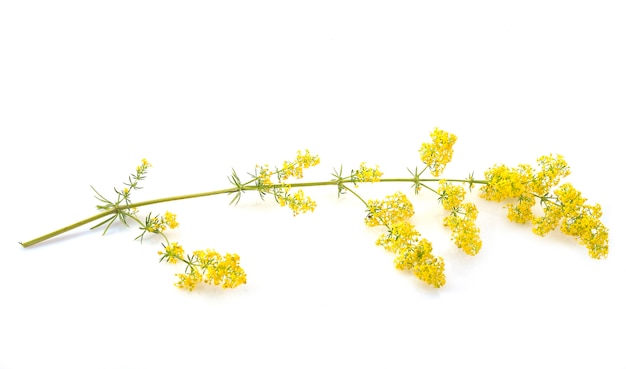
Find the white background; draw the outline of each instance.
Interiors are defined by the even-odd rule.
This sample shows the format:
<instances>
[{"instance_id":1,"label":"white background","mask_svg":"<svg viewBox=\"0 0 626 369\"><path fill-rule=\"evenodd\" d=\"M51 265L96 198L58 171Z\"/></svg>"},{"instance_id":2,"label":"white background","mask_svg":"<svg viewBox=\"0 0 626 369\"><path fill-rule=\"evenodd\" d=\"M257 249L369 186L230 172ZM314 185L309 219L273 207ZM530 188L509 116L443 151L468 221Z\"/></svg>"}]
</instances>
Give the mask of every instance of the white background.
<instances>
[{"instance_id":1,"label":"white background","mask_svg":"<svg viewBox=\"0 0 626 369\"><path fill-rule=\"evenodd\" d=\"M87 368L270 367L274 368L385 367L626 368L626 257L624 227L623 143L618 129L626 122L626 11L621 1L283 1L5 1L0 4L0 110L1 134L0 368ZM380 167L387 177L404 176L420 162L417 150L435 126L458 135L455 156L443 175L463 179L473 170L479 178L492 164L532 164L541 154L563 154L573 170L569 180L594 204L601 203L610 233L610 257L602 262L589 258L584 247L558 233L540 239L527 226L509 223L501 204L488 203L473 193L467 198L478 203L483 250L475 257L465 255L451 243L437 200L426 192L414 197L416 226L446 261L447 285L438 291L393 267L393 255L374 245L381 230L365 228L363 204L348 196L337 200L334 187L307 190L319 205L315 212L294 218L289 211L248 192L237 207L228 206L229 196L180 201L142 209L142 213L173 211L182 225L169 236L191 250L208 248L239 253L249 284L234 290L201 288L191 293L173 287L178 266L158 264L159 238L133 242L138 230L115 227L105 237L84 227L27 250L18 244L96 213L91 185L109 196L145 157L154 164L135 201L225 188L232 167L243 176L257 164L280 164L307 147L323 161L304 176L309 180L326 180L340 164L349 171L363 161ZM399 190L412 194L405 184L360 185L362 196L377 199Z\"/></svg>"}]
</instances>

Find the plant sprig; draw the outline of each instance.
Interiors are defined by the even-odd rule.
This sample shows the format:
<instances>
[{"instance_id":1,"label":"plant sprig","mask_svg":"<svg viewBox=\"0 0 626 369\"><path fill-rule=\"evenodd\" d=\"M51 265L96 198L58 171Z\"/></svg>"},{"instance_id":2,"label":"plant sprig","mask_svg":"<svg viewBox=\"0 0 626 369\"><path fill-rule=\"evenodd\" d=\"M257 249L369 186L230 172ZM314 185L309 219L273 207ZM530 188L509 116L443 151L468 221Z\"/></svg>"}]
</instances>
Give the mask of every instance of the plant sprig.
<instances>
[{"instance_id":1,"label":"plant sprig","mask_svg":"<svg viewBox=\"0 0 626 369\"><path fill-rule=\"evenodd\" d=\"M394 264L398 269L411 271L421 280L437 288L445 284L445 264L441 257L433 255L430 242L421 236L411 221L414 211L411 201L400 191L381 200L366 200L356 191L360 184L381 182L410 183L415 195L425 188L437 196L437 200L448 213L442 223L451 230L451 238L459 249L470 255L476 255L483 245L476 222L478 212L477 205L465 201L465 186L471 192L476 185L480 185L480 196L488 201L505 201L509 220L520 223L533 223L533 233L542 236L557 228L586 246L591 258L602 259L608 256L608 230L599 219L602 215L600 205L590 205L570 183L559 184L571 171L562 156L542 156L537 161L538 169L524 163L515 168L498 164L486 170L484 179L476 179L473 171L465 179L447 179L439 177L452 157L456 136L436 128L431 134L432 141L424 143L419 150L422 168L407 169L411 177L386 178L377 166L371 167L363 163L345 175L343 165L333 171L329 180L306 182L301 181L305 169L318 165L321 159L307 150L298 152L296 158L272 169L267 165L257 165L246 181L242 180L234 169L228 177L231 186L224 189L136 202L131 201L131 194L142 188L138 185L146 178L150 163L144 158L129 177L122 190L114 188L115 200L110 200L92 187L97 201L98 214L21 244L24 248L29 247L86 224L96 223L91 229L103 227L105 234L117 220L128 227L130 219L139 226L140 233L135 239L141 241L150 233L162 236L164 251L159 251L160 261L185 264L185 272L177 274L177 287L192 290L200 282L231 288L246 283L246 276L239 264L239 256L235 254L222 255L211 249L199 250L185 256L182 246L176 242L170 242L165 232L178 226L175 215L169 212L154 217L152 211L141 221L137 214L140 208L160 203L225 194L233 196L229 205L237 205L246 191L257 191L262 199L270 194L280 206L288 206L295 215L314 211L317 205L302 189L309 187L336 186L338 198L348 193L354 196L366 207L365 225L372 227L383 227L385 231L375 243L395 254ZM432 177L424 177L427 170Z\"/></svg>"}]
</instances>

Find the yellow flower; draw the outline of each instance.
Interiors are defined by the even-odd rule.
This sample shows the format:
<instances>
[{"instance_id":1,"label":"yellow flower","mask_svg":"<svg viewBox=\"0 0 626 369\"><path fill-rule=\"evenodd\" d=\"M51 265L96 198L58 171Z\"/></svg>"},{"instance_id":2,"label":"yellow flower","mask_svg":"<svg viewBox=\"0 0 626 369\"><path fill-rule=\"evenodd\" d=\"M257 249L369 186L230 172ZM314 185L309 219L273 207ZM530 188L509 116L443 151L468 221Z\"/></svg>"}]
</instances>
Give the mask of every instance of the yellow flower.
<instances>
[{"instance_id":1,"label":"yellow flower","mask_svg":"<svg viewBox=\"0 0 626 369\"><path fill-rule=\"evenodd\" d=\"M246 274L239 264L240 257L236 254L227 254L223 256L213 249L208 249L194 251L184 274L175 274L179 279L175 286L191 291L201 282L226 288L234 288L247 282L247 278Z\"/></svg>"},{"instance_id":2,"label":"yellow flower","mask_svg":"<svg viewBox=\"0 0 626 369\"><path fill-rule=\"evenodd\" d=\"M285 191L281 193L279 192L276 193L276 198L278 202L281 206L288 206L292 211L294 216L310 211L312 212L315 210L316 204L312 199L304 194L303 190L299 189L294 195Z\"/></svg>"},{"instance_id":3,"label":"yellow flower","mask_svg":"<svg viewBox=\"0 0 626 369\"><path fill-rule=\"evenodd\" d=\"M174 264L176 264L178 260L182 260L184 256L184 249L176 241L164 247L165 247L165 252L159 251L158 254L162 256L161 260L166 259L167 262Z\"/></svg>"},{"instance_id":4,"label":"yellow flower","mask_svg":"<svg viewBox=\"0 0 626 369\"><path fill-rule=\"evenodd\" d=\"M550 189L558 184L560 180L570 174L570 168L567 163L561 155L554 156L552 155L540 157L537 161L541 169L533 177L530 186L530 191L540 195L548 193Z\"/></svg>"},{"instance_id":5,"label":"yellow flower","mask_svg":"<svg viewBox=\"0 0 626 369\"><path fill-rule=\"evenodd\" d=\"M558 184L561 179L570 174L570 168L562 156L558 155L555 157L551 155L540 157L537 161L540 168L539 172L535 170L529 165L525 164L519 165L517 169L509 168L503 165L498 165L485 171L485 178L489 183L481 188L481 196L488 200L499 201L509 198L517 198L526 193L531 193L541 196L547 194L552 188Z\"/></svg>"},{"instance_id":6,"label":"yellow flower","mask_svg":"<svg viewBox=\"0 0 626 369\"><path fill-rule=\"evenodd\" d=\"M158 216L154 217L148 216L146 220L146 225L144 229L149 232L154 233L161 233L165 231L168 226L172 229L176 228L180 224L176 220L176 215L167 211L164 216Z\"/></svg>"},{"instance_id":7,"label":"yellow flower","mask_svg":"<svg viewBox=\"0 0 626 369\"><path fill-rule=\"evenodd\" d=\"M521 166L516 170L507 167L503 165L497 165L485 171L485 179L489 183L481 187L481 197L493 201L501 201L510 198L516 198L527 192L527 185L532 177L532 173L530 177L526 166Z\"/></svg>"},{"instance_id":8,"label":"yellow flower","mask_svg":"<svg viewBox=\"0 0 626 369\"><path fill-rule=\"evenodd\" d=\"M453 152L453 146L458 138L454 135L437 128L430 134L433 143L423 143L419 151L421 159L428 167L432 175L436 177L440 175L446 166L451 160Z\"/></svg>"},{"instance_id":9,"label":"yellow flower","mask_svg":"<svg viewBox=\"0 0 626 369\"><path fill-rule=\"evenodd\" d=\"M318 156L309 154L311 153L307 149L303 155L301 151L298 151L296 159L294 162L285 161L281 170L279 174L279 178L281 182L285 181L291 177L299 179L303 177L303 169L311 167L319 164L320 160Z\"/></svg>"},{"instance_id":10,"label":"yellow flower","mask_svg":"<svg viewBox=\"0 0 626 369\"><path fill-rule=\"evenodd\" d=\"M414 212L412 204L404 194L399 191L394 194L386 197L383 201L373 200L368 200L368 215L365 220L367 226L387 226L387 233L382 235L377 239L376 244L395 254L394 265L398 270L411 270L420 279L437 288L445 284L444 266L443 259L432 256L432 245L427 239L420 239L420 234L410 222L409 218L413 216ZM468 213L475 218L477 211Z\"/></svg>"},{"instance_id":11,"label":"yellow flower","mask_svg":"<svg viewBox=\"0 0 626 369\"><path fill-rule=\"evenodd\" d=\"M176 220L176 214L171 213L168 211L166 211L164 217L163 222L172 229L177 228L179 224Z\"/></svg>"},{"instance_id":12,"label":"yellow flower","mask_svg":"<svg viewBox=\"0 0 626 369\"><path fill-rule=\"evenodd\" d=\"M223 256L214 250L208 249L206 250L200 250L193 253L197 260L201 269L204 273L204 282L218 286L220 285L224 288L233 288L246 283L246 274L239 264L240 257L236 254L227 254Z\"/></svg>"},{"instance_id":13,"label":"yellow flower","mask_svg":"<svg viewBox=\"0 0 626 369\"><path fill-rule=\"evenodd\" d=\"M597 259L606 258L608 255L608 230L600 220L602 213L600 205L590 205L586 204L586 199L582 197L580 192L575 189L570 183L562 185L554 192L563 208L563 219L561 222L561 231L566 234L575 237L579 242L587 247L590 256Z\"/></svg>"},{"instance_id":14,"label":"yellow flower","mask_svg":"<svg viewBox=\"0 0 626 369\"><path fill-rule=\"evenodd\" d=\"M376 244L391 252L396 252L401 248L403 244L414 242L417 242L420 234L410 222L406 221L401 221L394 224L388 228L388 232L382 235L377 239Z\"/></svg>"},{"instance_id":15,"label":"yellow flower","mask_svg":"<svg viewBox=\"0 0 626 369\"><path fill-rule=\"evenodd\" d=\"M145 159L146 158L142 159L141 163L136 169L137 175L142 174L146 171L148 167L153 166Z\"/></svg>"},{"instance_id":16,"label":"yellow flower","mask_svg":"<svg viewBox=\"0 0 626 369\"><path fill-rule=\"evenodd\" d=\"M507 204L508 212L508 218L512 221L524 223L532 220L534 233L540 236L544 236L558 227L564 234L572 236L588 248L589 255L593 258L605 258L608 254L608 229L600 222L601 210L599 205L593 206L586 204L586 200L569 182L555 189L561 179L570 174L570 168L561 155L541 156L537 161L540 170L534 170L528 165L519 165L517 169L512 169L502 165L495 166L485 172L485 178L489 183L481 187L481 196L488 200L501 201L507 199L517 199L517 204ZM543 216L533 216L532 208L536 203L536 199L540 199L543 210Z\"/></svg>"},{"instance_id":17,"label":"yellow flower","mask_svg":"<svg viewBox=\"0 0 626 369\"><path fill-rule=\"evenodd\" d=\"M475 221L477 217L478 211L474 203L465 203L460 206L458 211L444 218L444 225L448 227L452 230L452 238L457 246L463 250L467 255L476 255L480 250L482 246L482 241L479 235L479 228L476 226Z\"/></svg>"},{"instance_id":18,"label":"yellow flower","mask_svg":"<svg viewBox=\"0 0 626 369\"><path fill-rule=\"evenodd\" d=\"M432 244L426 239L418 239L415 237L400 245L400 246L396 251L396 257L394 260L395 267L400 270L414 270L422 263L424 259L428 259L432 258Z\"/></svg>"},{"instance_id":19,"label":"yellow flower","mask_svg":"<svg viewBox=\"0 0 626 369\"><path fill-rule=\"evenodd\" d=\"M381 177L383 173L380 171L378 166L375 168L366 167L365 163L361 163L359 169L353 172L353 177L355 181L355 186L357 186L358 182L379 182Z\"/></svg>"},{"instance_id":20,"label":"yellow flower","mask_svg":"<svg viewBox=\"0 0 626 369\"><path fill-rule=\"evenodd\" d=\"M414 274L421 280L427 283L436 288L439 288L446 284L445 269L445 263L441 257L433 257L431 258L425 259L422 263L415 267Z\"/></svg>"},{"instance_id":21,"label":"yellow flower","mask_svg":"<svg viewBox=\"0 0 626 369\"><path fill-rule=\"evenodd\" d=\"M368 200L368 214L365 220L366 224L371 227L380 225L389 226L407 220L414 215L413 205L402 192L397 192L394 194L386 197L384 201L374 200Z\"/></svg>"},{"instance_id":22,"label":"yellow flower","mask_svg":"<svg viewBox=\"0 0 626 369\"><path fill-rule=\"evenodd\" d=\"M181 289L186 289L190 291L194 290L197 284L202 281L202 276L195 268L191 267L187 273L181 274L176 274L177 277L179 277L179 281L174 284Z\"/></svg>"},{"instance_id":23,"label":"yellow flower","mask_svg":"<svg viewBox=\"0 0 626 369\"><path fill-rule=\"evenodd\" d=\"M439 199L445 210L451 211L450 215L444 218L444 225L450 228L452 232L452 238L457 246L469 255L476 255L480 250L482 246L482 242L479 235L479 229L476 225L476 221L478 213L476 205L472 203L462 203L465 195L465 190L460 186L454 185L444 180L440 180L438 190L440 197Z\"/></svg>"},{"instance_id":24,"label":"yellow flower","mask_svg":"<svg viewBox=\"0 0 626 369\"><path fill-rule=\"evenodd\" d=\"M519 223L523 224L529 221L532 221L534 216L533 217L532 208L536 202L534 197L528 194L521 194L518 199L518 203L515 205L511 204L507 204L508 212L508 218L510 221Z\"/></svg>"},{"instance_id":25,"label":"yellow flower","mask_svg":"<svg viewBox=\"0 0 626 369\"><path fill-rule=\"evenodd\" d=\"M457 185L453 185L445 180L440 180L439 185L438 191L440 194L439 200L442 204L445 210L453 210L461 204L464 199L465 191L462 187Z\"/></svg>"},{"instance_id":26,"label":"yellow flower","mask_svg":"<svg viewBox=\"0 0 626 369\"><path fill-rule=\"evenodd\" d=\"M239 266L239 262L240 258L237 254L226 254L221 262L218 266L220 273L220 277L219 281L221 282L223 288L234 288L238 286L247 282L247 277L243 269Z\"/></svg>"},{"instance_id":27,"label":"yellow flower","mask_svg":"<svg viewBox=\"0 0 626 369\"><path fill-rule=\"evenodd\" d=\"M260 166L257 165L257 170L259 170L258 179L258 184L260 187L264 187L266 188L272 186L272 182L271 177L272 174L270 170L269 171L269 167L266 163L266 165Z\"/></svg>"},{"instance_id":28,"label":"yellow flower","mask_svg":"<svg viewBox=\"0 0 626 369\"><path fill-rule=\"evenodd\" d=\"M563 208L557 204L551 203L546 203L544 206L544 217L536 217L532 218L532 222L534 226L532 232L540 236L544 236L558 227L563 217Z\"/></svg>"}]
</instances>

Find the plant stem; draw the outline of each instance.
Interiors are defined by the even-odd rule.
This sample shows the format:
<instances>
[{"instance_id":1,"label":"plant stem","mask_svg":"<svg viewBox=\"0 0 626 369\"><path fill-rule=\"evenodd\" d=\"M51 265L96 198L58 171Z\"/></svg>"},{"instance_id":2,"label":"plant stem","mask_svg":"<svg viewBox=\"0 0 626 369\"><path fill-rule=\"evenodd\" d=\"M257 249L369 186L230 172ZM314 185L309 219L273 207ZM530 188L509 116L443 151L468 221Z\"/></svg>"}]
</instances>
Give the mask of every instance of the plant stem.
<instances>
[{"instance_id":1,"label":"plant stem","mask_svg":"<svg viewBox=\"0 0 626 369\"><path fill-rule=\"evenodd\" d=\"M368 203L359 195L353 190L347 187L342 187L346 190L351 193L361 201L366 207L366 208L368 207Z\"/></svg>"},{"instance_id":2,"label":"plant stem","mask_svg":"<svg viewBox=\"0 0 626 369\"><path fill-rule=\"evenodd\" d=\"M220 190L183 195L167 197L118 206L54 231L31 240L19 243L25 248L32 246L62 234L105 217L128 209L141 207L161 203L224 194L231 194L240 191L247 191L258 190L258 186L249 186L254 181L248 181L241 188L233 187ZM287 185L293 188L300 187L329 186L338 184L338 180L329 180L331 181L307 182L287 184L276 184L271 186L271 188L280 188ZM380 179L380 182L415 182L415 178L396 178L388 179ZM446 179L447 181L469 183L471 180L453 179ZM419 179L420 182L431 182L440 181L441 179L430 178L432 179ZM487 184L486 180L472 180L470 182L478 184ZM358 181L353 180L342 180L341 183L354 183Z\"/></svg>"}]
</instances>

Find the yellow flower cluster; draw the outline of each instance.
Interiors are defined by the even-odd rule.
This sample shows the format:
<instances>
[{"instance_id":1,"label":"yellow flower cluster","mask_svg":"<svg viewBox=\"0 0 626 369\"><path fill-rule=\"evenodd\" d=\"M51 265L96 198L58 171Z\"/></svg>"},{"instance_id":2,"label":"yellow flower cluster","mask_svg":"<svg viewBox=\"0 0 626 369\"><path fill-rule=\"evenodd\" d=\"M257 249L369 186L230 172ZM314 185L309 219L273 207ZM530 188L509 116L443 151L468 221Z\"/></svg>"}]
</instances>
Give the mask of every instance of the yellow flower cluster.
<instances>
[{"instance_id":1,"label":"yellow flower cluster","mask_svg":"<svg viewBox=\"0 0 626 369\"><path fill-rule=\"evenodd\" d=\"M457 139L456 135L444 131L436 127L430 134L433 143L423 143L419 151L421 159L428 167L433 176L438 177L443 171L452 158L453 150L453 146Z\"/></svg>"},{"instance_id":2,"label":"yellow flower cluster","mask_svg":"<svg viewBox=\"0 0 626 369\"><path fill-rule=\"evenodd\" d=\"M352 178L355 180L354 184L357 188L359 182L369 182L373 183L375 182L379 182L383 174L379 169L379 166L376 166L376 168L366 167L365 163L361 163L360 168L352 173Z\"/></svg>"},{"instance_id":3,"label":"yellow flower cluster","mask_svg":"<svg viewBox=\"0 0 626 369\"><path fill-rule=\"evenodd\" d=\"M165 231L168 227L171 229L178 228L179 224L176 220L176 215L167 211L166 211L165 215L153 217L149 216L146 219L146 224L144 228L147 231L153 233L161 233Z\"/></svg>"},{"instance_id":4,"label":"yellow flower cluster","mask_svg":"<svg viewBox=\"0 0 626 369\"><path fill-rule=\"evenodd\" d=\"M578 242L586 247L590 256L596 259L606 258L608 255L608 230L600 220L602 213L600 204L592 205L586 204L587 199L582 197L580 192L573 187L569 182L560 186L554 193L556 198L554 203L547 203L545 212L543 217L537 217L533 218L534 227L533 232L542 236L553 230L560 220L560 230L565 234L577 238Z\"/></svg>"},{"instance_id":5,"label":"yellow flower cluster","mask_svg":"<svg viewBox=\"0 0 626 369\"><path fill-rule=\"evenodd\" d=\"M147 159L143 158L140 165L138 165L136 169L137 175L137 176L145 174L145 171L146 173L148 167L152 166L148 161Z\"/></svg>"},{"instance_id":6,"label":"yellow flower cluster","mask_svg":"<svg viewBox=\"0 0 626 369\"><path fill-rule=\"evenodd\" d=\"M178 260L183 260L184 255L184 251L183 247L176 242L174 242L166 246L164 244L165 251L159 251L158 254L162 256L161 261L165 259L169 263L176 264Z\"/></svg>"},{"instance_id":7,"label":"yellow flower cluster","mask_svg":"<svg viewBox=\"0 0 626 369\"><path fill-rule=\"evenodd\" d=\"M227 254L223 256L214 250L210 249L194 251L188 262L188 267L185 273L176 275L180 280L175 284L177 287L191 291L196 287L198 283L203 282L225 288L234 288L247 282L247 277L244 271L239 264L240 257L236 254Z\"/></svg>"},{"instance_id":8,"label":"yellow flower cluster","mask_svg":"<svg viewBox=\"0 0 626 369\"><path fill-rule=\"evenodd\" d=\"M186 273L182 274L175 274L179 279L179 281L175 283L175 286L182 289L186 289L189 291L193 291L199 282L200 284L203 279L203 275L195 268L191 267Z\"/></svg>"},{"instance_id":9,"label":"yellow flower cluster","mask_svg":"<svg viewBox=\"0 0 626 369\"><path fill-rule=\"evenodd\" d=\"M476 205L472 203L464 203L459 206L455 212L444 218L444 225L448 227L452 230L452 238L455 244L467 254L472 256L477 254L480 250L482 246L482 241L479 235L480 231L476 224L476 220L478 213Z\"/></svg>"},{"instance_id":10,"label":"yellow flower cluster","mask_svg":"<svg viewBox=\"0 0 626 369\"><path fill-rule=\"evenodd\" d=\"M293 215L295 216L305 212L309 211L313 212L316 206L316 202L309 197L305 195L303 190L298 190L295 194L289 193L289 187L286 187L285 191L275 193L278 203L282 206L287 206L293 211Z\"/></svg>"},{"instance_id":11,"label":"yellow flower cluster","mask_svg":"<svg viewBox=\"0 0 626 369\"><path fill-rule=\"evenodd\" d=\"M154 233L160 233L165 239L168 244L164 245L164 250L157 253L161 256L160 262L164 260L169 263L174 264L180 261L186 264L185 273L177 274L178 280L175 285L180 288L191 290L195 288L198 283L203 282L226 288L233 288L246 283L246 274L239 265L239 256L235 254L227 254L223 256L211 249L196 251L184 258L185 251L182 246L177 242L170 243L162 232L166 227L175 228L179 225L176 220L176 215L166 211L165 216L152 218L148 217L148 221L153 228L160 230Z\"/></svg>"},{"instance_id":12,"label":"yellow flower cluster","mask_svg":"<svg viewBox=\"0 0 626 369\"><path fill-rule=\"evenodd\" d=\"M445 266L443 259L432 255L432 245L428 240L420 238L420 234L409 220L414 213L412 204L403 193L398 192L393 195L387 197L382 201L368 201L368 215L365 220L367 226L385 226L388 231L377 239L376 244L395 254L394 264L398 270L410 270L421 280L436 288L443 286L446 281L444 272Z\"/></svg>"},{"instance_id":13,"label":"yellow flower cluster","mask_svg":"<svg viewBox=\"0 0 626 369\"><path fill-rule=\"evenodd\" d=\"M316 165L320 163L320 158L316 155L312 155L307 149L303 155L301 151L298 151L297 155L296 160L292 162L288 161L285 161L281 170L278 172L280 181L283 182L292 177L298 179L303 178L303 169L311 167Z\"/></svg>"},{"instance_id":14,"label":"yellow flower cluster","mask_svg":"<svg viewBox=\"0 0 626 369\"><path fill-rule=\"evenodd\" d=\"M539 172L535 170L530 165L522 164L515 168L510 168L504 165L500 164L488 169L485 173L485 180L489 183L481 188L481 196L488 200L499 201L510 198L517 198L528 193L540 196L548 193L563 178L570 174L570 169L564 158L560 155L555 156L550 155L540 157L537 161L540 168ZM532 199L525 199L525 201L532 201Z\"/></svg>"},{"instance_id":15,"label":"yellow flower cluster","mask_svg":"<svg viewBox=\"0 0 626 369\"><path fill-rule=\"evenodd\" d=\"M258 165L257 166L257 185L261 188L266 189L272 186L273 184L272 180L271 179L272 173L270 170L268 165L267 164L262 166Z\"/></svg>"},{"instance_id":16,"label":"yellow flower cluster","mask_svg":"<svg viewBox=\"0 0 626 369\"><path fill-rule=\"evenodd\" d=\"M367 225L371 227L378 226L389 226L408 219L414 215L413 206L404 193L400 192L397 192L392 195L386 197L384 201L376 200L370 200L367 202L368 214L365 220Z\"/></svg>"},{"instance_id":17,"label":"yellow flower cluster","mask_svg":"<svg viewBox=\"0 0 626 369\"><path fill-rule=\"evenodd\" d=\"M509 220L520 223L532 222L534 234L543 236L560 226L561 231L565 234L575 237L582 244L586 246L591 257L596 258L605 258L608 254L608 230L600 220L602 214L600 205L593 206L586 204L586 199L570 184L564 184L555 189L561 179L570 174L570 168L561 155L541 156L537 161L539 170L535 170L529 165L523 164L515 168L510 168L501 164L488 169L485 173L485 178L488 183L481 187L481 196L487 200L500 201L511 199L515 201L506 205ZM532 212L538 200L543 210L543 216L537 216Z\"/></svg>"},{"instance_id":18,"label":"yellow flower cluster","mask_svg":"<svg viewBox=\"0 0 626 369\"><path fill-rule=\"evenodd\" d=\"M438 191L440 194L440 201L445 210L452 212L444 218L444 226L449 227L452 231L452 238L457 246L469 255L476 255L480 250L482 246L482 241L479 235L480 230L476 225L476 221L478 213L476 205L472 203L463 203L465 195L465 190L460 186L452 184L445 180L440 180Z\"/></svg>"},{"instance_id":19,"label":"yellow flower cluster","mask_svg":"<svg viewBox=\"0 0 626 369\"><path fill-rule=\"evenodd\" d=\"M439 180L439 186L438 191L440 195L439 200L442 204L445 210L453 211L459 207L464 199L466 192L462 186L455 185L445 180Z\"/></svg>"},{"instance_id":20,"label":"yellow flower cluster","mask_svg":"<svg viewBox=\"0 0 626 369\"><path fill-rule=\"evenodd\" d=\"M258 189L262 197L267 193L273 193L276 200L281 206L288 206L292 211L294 216L309 211L313 212L317 204L311 198L305 195L303 190L299 190L295 193L290 193L291 187L285 181L291 178L301 179L303 176L303 170L319 164L320 160L318 156L311 154L307 149L303 155L302 151L298 151L295 161L285 161L281 169L277 168L275 172L270 171L268 165L261 166L257 165L257 168L254 181L257 183ZM278 179L278 185L274 185L270 177L275 174Z\"/></svg>"},{"instance_id":21,"label":"yellow flower cluster","mask_svg":"<svg viewBox=\"0 0 626 369\"><path fill-rule=\"evenodd\" d=\"M533 179L529 184L532 191L537 194L543 194L547 193L555 186L559 183L561 179L569 175L571 171L569 166L562 155L553 156L552 154L548 156L542 156L536 160L541 170L535 172Z\"/></svg>"},{"instance_id":22,"label":"yellow flower cluster","mask_svg":"<svg viewBox=\"0 0 626 369\"><path fill-rule=\"evenodd\" d=\"M174 214L168 211L166 211L163 218L164 222L165 223L170 227L168 228L174 229L178 227L180 225L179 224L176 220L176 214Z\"/></svg>"}]
</instances>

